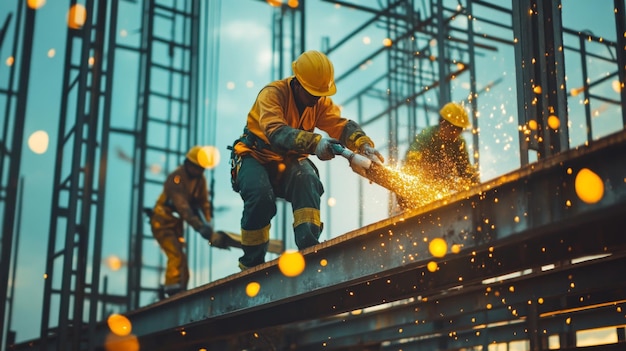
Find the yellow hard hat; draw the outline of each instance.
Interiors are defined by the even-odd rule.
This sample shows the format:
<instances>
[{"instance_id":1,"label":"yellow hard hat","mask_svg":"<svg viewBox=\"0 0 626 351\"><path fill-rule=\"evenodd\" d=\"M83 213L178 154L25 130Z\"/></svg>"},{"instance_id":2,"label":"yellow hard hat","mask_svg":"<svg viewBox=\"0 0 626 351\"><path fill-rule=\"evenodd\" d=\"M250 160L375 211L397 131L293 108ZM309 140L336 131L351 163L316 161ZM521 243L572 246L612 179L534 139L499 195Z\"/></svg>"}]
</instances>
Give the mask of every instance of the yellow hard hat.
<instances>
[{"instance_id":1,"label":"yellow hard hat","mask_svg":"<svg viewBox=\"0 0 626 351\"><path fill-rule=\"evenodd\" d=\"M334 70L333 65L326 55L318 51L306 51L299 56L292 64L293 71L297 79L307 92L315 96L330 96L336 94L336 87L334 81Z\"/></svg>"},{"instance_id":2,"label":"yellow hard hat","mask_svg":"<svg viewBox=\"0 0 626 351\"><path fill-rule=\"evenodd\" d=\"M462 128L466 128L470 126L470 123L467 112L460 104L451 102L444 105L439 112L441 117L455 126Z\"/></svg>"},{"instance_id":3,"label":"yellow hard hat","mask_svg":"<svg viewBox=\"0 0 626 351\"><path fill-rule=\"evenodd\" d=\"M207 168L200 164L199 157L198 157L200 152L203 148L203 146L196 145L191 148L190 148L186 155L186 158L191 162L203 168Z\"/></svg>"}]
</instances>

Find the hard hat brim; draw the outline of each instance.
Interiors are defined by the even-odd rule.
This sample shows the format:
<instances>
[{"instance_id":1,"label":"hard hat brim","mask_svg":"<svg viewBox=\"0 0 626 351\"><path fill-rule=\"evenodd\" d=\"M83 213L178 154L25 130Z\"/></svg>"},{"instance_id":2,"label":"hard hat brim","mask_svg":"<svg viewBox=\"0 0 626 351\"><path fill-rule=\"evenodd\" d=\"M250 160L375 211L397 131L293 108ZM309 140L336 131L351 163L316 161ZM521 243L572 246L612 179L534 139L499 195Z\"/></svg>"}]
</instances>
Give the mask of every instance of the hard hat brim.
<instances>
[{"instance_id":1,"label":"hard hat brim","mask_svg":"<svg viewBox=\"0 0 626 351\"><path fill-rule=\"evenodd\" d=\"M334 82L331 82L331 85L329 86L327 91L321 91L317 90L312 87L306 85L299 81L303 88L310 94L314 96L320 97L331 96L335 94L336 92L336 86Z\"/></svg>"},{"instance_id":2,"label":"hard hat brim","mask_svg":"<svg viewBox=\"0 0 626 351\"><path fill-rule=\"evenodd\" d=\"M445 120L449 123L454 126L462 129L466 129L470 127L471 124L464 124L461 122L453 121L449 119L443 118Z\"/></svg>"}]
</instances>

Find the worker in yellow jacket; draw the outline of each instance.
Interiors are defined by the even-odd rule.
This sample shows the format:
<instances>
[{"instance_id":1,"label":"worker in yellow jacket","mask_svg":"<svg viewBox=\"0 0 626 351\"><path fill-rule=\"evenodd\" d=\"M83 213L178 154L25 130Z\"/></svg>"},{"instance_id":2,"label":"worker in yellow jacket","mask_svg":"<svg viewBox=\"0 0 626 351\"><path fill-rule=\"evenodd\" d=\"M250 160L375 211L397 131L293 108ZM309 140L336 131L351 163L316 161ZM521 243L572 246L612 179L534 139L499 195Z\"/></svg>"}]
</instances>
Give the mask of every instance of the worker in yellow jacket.
<instances>
[{"instance_id":1,"label":"worker in yellow jacket","mask_svg":"<svg viewBox=\"0 0 626 351\"><path fill-rule=\"evenodd\" d=\"M439 120L437 124L426 128L417 134L408 147L402 169L405 174L420 176L423 181L431 184L431 189L445 189L449 192L461 191L480 182L479 172L476 165L471 165L466 142L461 133L471 126L467 112L463 106L454 102L448 102L439 110ZM410 208L416 200L398 197L398 203L402 209Z\"/></svg>"},{"instance_id":2,"label":"worker in yellow jacket","mask_svg":"<svg viewBox=\"0 0 626 351\"><path fill-rule=\"evenodd\" d=\"M333 65L326 55L317 51L308 51L301 54L292 64L294 76L272 82L262 88L248 114L246 126L240 138L235 141L231 158L232 189L239 192L244 202L241 226L243 256L238 260L241 270L264 262L269 240L270 222L276 213L276 197L283 198L292 204L294 236L297 247L303 249L318 243L322 225L320 217L320 198L324 191L316 166L308 159L308 155L313 154L323 161L334 158L333 144L340 144L377 162L382 162L383 158L372 141L356 122L342 117L340 109L330 98L336 91ZM325 132L328 136L317 133L316 128Z\"/></svg>"},{"instance_id":3,"label":"worker in yellow jacket","mask_svg":"<svg viewBox=\"0 0 626 351\"><path fill-rule=\"evenodd\" d=\"M198 160L199 153L203 151L201 146L194 146L187 153L183 164L169 174L163 186L163 190L158 199L151 214L150 222L153 235L167 257L167 262L165 274L164 295L170 296L182 291L186 290L189 279L189 271L185 247L183 222L187 223L213 246L220 248L227 248L220 235L214 232L211 224L211 208L206 179L203 173L205 169Z\"/></svg>"}]
</instances>

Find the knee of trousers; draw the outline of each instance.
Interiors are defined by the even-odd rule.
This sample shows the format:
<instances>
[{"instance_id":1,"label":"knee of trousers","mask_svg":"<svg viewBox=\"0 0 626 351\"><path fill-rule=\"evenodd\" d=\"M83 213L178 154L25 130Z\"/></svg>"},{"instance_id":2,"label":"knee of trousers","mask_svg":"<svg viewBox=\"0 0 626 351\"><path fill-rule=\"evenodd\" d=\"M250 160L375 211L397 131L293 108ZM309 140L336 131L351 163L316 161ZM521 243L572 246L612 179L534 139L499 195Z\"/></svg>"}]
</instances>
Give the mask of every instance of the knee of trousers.
<instances>
[{"instance_id":1,"label":"knee of trousers","mask_svg":"<svg viewBox=\"0 0 626 351\"><path fill-rule=\"evenodd\" d=\"M303 249L319 243L319 238L321 231L320 210L313 208L302 208L294 211L294 221L293 225L294 229L294 237L296 244L299 249Z\"/></svg>"},{"instance_id":2,"label":"knee of trousers","mask_svg":"<svg viewBox=\"0 0 626 351\"><path fill-rule=\"evenodd\" d=\"M255 229L264 227L269 224L271 220L276 214L277 210L275 194L271 188L262 190L258 189L241 194L244 200L244 206L241 224L243 229Z\"/></svg>"},{"instance_id":3,"label":"knee of trousers","mask_svg":"<svg viewBox=\"0 0 626 351\"><path fill-rule=\"evenodd\" d=\"M293 191L301 196L305 196L306 197L311 196L314 198L319 198L324 192L324 188L322 183L320 179L317 174L312 171L304 172L297 172L293 175L290 183L289 184L287 192L289 192L289 187Z\"/></svg>"},{"instance_id":4,"label":"knee of trousers","mask_svg":"<svg viewBox=\"0 0 626 351\"><path fill-rule=\"evenodd\" d=\"M240 265L240 269L242 267L248 268L264 262L269 242L269 236L270 226L269 224L262 228L255 230L248 230L242 229L242 238L241 242L244 255L239 259Z\"/></svg>"}]
</instances>

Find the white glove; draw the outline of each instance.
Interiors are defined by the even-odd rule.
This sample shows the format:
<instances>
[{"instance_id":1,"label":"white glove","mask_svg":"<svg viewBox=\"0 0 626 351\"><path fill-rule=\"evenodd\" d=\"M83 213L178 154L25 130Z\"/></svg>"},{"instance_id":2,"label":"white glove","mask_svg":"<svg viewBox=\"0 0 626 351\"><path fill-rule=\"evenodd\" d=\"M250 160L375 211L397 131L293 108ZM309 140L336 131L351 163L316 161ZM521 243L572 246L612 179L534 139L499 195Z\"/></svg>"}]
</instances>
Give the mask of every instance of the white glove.
<instances>
[{"instance_id":1,"label":"white glove","mask_svg":"<svg viewBox=\"0 0 626 351\"><path fill-rule=\"evenodd\" d=\"M317 145L315 150L315 154L319 159L324 161L329 160L335 157L335 154L332 146L335 144L340 144L340 141L332 138L321 138Z\"/></svg>"},{"instance_id":2,"label":"white glove","mask_svg":"<svg viewBox=\"0 0 626 351\"><path fill-rule=\"evenodd\" d=\"M358 152L371 160L376 163L381 164L384 162L384 158L380 153L379 151L372 147L368 144L363 144Z\"/></svg>"}]
</instances>

